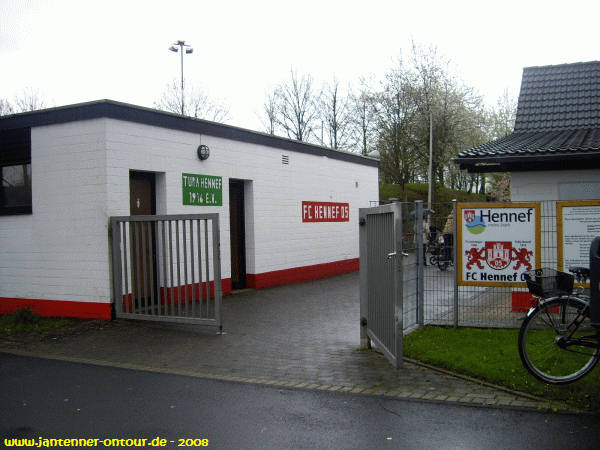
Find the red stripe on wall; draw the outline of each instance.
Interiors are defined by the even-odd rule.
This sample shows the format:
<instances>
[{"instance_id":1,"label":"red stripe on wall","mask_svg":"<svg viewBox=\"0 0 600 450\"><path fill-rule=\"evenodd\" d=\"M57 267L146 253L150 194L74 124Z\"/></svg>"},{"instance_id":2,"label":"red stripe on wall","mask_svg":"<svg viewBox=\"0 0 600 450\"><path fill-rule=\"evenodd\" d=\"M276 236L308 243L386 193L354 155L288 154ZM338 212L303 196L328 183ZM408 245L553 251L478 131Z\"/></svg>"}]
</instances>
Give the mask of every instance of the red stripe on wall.
<instances>
[{"instance_id":1,"label":"red stripe on wall","mask_svg":"<svg viewBox=\"0 0 600 450\"><path fill-rule=\"evenodd\" d=\"M0 314L8 314L16 311L20 309L30 308L33 312L42 316L52 317L93 318L111 320L112 303L110 303L56 300L29 299L0 297ZM230 277L229 279L222 279L222 291L224 295L231 294L232 288ZM213 283L211 283L211 293L214 287Z\"/></svg>"},{"instance_id":2,"label":"red stripe on wall","mask_svg":"<svg viewBox=\"0 0 600 450\"><path fill-rule=\"evenodd\" d=\"M43 316L57 317L92 318L111 319L112 303L106 303L51 300L10 298L0 297L0 314L7 314L23 308L31 308L33 312ZM314 280L340 274L354 272L359 270L359 258L345 260L262 273L258 274L247 274L246 279L248 288L259 289L286 284ZM222 289L223 295L231 294L232 290L231 278L222 279Z\"/></svg>"},{"instance_id":3,"label":"red stripe on wall","mask_svg":"<svg viewBox=\"0 0 600 450\"><path fill-rule=\"evenodd\" d=\"M70 301L33 299L9 298L0 297L0 314L6 314L11 313L20 309L29 308L38 315L49 317L62 317L85 318L111 319L111 303Z\"/></svg>"},{"instance_id":4,"label":"red stripe on wall","mask_svg":"<svg viewBox=\"0 0 600 450\"><path fill-rule=\"evenodd\" d=\"M338 261L275 271L258 274L247 274L246 279L246 283L249 288L259 289L286 284L300 282L309 281L340 274L359 271L359 258Z\"/></svg>"}]
</instances>

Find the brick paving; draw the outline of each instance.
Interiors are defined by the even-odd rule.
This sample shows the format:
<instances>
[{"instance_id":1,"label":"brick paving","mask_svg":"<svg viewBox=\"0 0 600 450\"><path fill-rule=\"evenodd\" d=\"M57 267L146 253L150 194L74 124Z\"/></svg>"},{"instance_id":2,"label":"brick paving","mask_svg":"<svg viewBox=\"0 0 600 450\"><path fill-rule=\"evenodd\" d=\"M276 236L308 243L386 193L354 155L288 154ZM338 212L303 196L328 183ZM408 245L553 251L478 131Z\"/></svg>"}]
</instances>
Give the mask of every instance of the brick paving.
<instances>
[{"instance_id":1,"label":"brick paving","mask_svg":"<svg viewBox=\"0 0 600 450\"><path fill-rule=\"evenodd\" d=\"M320 390L367 395L379 395L408 399L489 406L565 410L564 406L444 373L414 362L405 361L401 369L396 371L383 356L373 351L359 350L359 284L357 272L321 280L257 291L249 290L226 297L223 302L223 321L225 334L218 336L212 328L181 324L119 320L108 322L95 322L93 326L41 339L5 340L0 342L0 351L102 365L285 387Z\"/></svg>"}]
</instances>

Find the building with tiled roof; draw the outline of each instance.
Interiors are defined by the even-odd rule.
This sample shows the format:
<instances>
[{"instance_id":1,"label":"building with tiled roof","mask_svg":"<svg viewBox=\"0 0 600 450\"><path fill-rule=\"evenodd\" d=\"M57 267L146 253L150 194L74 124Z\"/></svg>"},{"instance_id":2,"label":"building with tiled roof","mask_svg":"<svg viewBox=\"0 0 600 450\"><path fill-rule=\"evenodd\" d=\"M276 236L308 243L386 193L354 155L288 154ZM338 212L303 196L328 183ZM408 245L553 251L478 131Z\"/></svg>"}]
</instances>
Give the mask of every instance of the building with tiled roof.
<instances>
[{"instance_id":1,"label":"building with tiled roof","mask_svg":"<svg viewBox=\"0 0 600 450\"><path fill-rule=\"evenodd\" d=\"M454 160L461 168L472 173L511 172L512 197L525 197L539 191L537 196L547 196L562 199L600 198L600 61L524 68L514 130L510 135L461 152Z\"/></svg>"}]
</instances>

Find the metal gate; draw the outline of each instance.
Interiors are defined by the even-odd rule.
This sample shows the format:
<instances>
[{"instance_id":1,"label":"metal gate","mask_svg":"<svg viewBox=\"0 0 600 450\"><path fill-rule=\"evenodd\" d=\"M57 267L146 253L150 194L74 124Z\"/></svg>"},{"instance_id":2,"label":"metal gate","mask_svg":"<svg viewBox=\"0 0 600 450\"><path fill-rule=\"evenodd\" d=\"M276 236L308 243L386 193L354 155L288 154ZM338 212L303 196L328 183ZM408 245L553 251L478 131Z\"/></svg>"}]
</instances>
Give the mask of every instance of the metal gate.
<instances>
[{"instance_id":1,"label":"metal gate","mask_svg":"<svg viewBox=\"0 0 600 450\"><path fill-rule=\"evenodd\" d=\"M113 294L116 314L118 318L195 323L216 326L222 331L221 310L222 293L220 260L219 223L218 213L194 215L138 216L111 217Z\"/></svg>"},{"instance_id":2,"label":"metal gate","mask_svg":"<svg viewBox=\"0 0 600 450\"><path fill-rule=\"evenodd\" d=\"M372 341L390 361L395 368L400 368L402 361L403 315L402 288L402 261L403 257L402 230L402 210L399 202L372 208L363 208L359 209L360 237L360 300L361 348L369 348Z\"/></svg>"}]
</instances>

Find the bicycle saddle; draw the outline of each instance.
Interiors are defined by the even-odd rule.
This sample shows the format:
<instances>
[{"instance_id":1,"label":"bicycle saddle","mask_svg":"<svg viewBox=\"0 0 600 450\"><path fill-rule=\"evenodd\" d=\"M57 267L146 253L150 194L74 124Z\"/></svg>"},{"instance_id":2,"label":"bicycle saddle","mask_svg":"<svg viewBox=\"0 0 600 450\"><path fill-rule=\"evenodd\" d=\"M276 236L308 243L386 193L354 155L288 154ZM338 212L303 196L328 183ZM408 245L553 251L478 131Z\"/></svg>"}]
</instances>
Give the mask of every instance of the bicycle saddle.
<instances>
[{"instance_id":1,"label":"bicycle saddle","mask_svg":"<svg viewBox=\"0 0 600 450\"><path fill-rule=\"evenodd\" d=\"M581 281L586 279L589 278L590 274L590 269L586 267L578 266L574 266L572 267L568 267L569 272L572 272L575 276L578 281Z\"/></svg>"}]
</instances>

